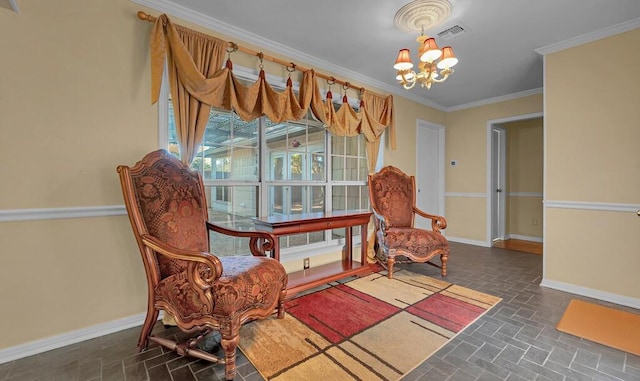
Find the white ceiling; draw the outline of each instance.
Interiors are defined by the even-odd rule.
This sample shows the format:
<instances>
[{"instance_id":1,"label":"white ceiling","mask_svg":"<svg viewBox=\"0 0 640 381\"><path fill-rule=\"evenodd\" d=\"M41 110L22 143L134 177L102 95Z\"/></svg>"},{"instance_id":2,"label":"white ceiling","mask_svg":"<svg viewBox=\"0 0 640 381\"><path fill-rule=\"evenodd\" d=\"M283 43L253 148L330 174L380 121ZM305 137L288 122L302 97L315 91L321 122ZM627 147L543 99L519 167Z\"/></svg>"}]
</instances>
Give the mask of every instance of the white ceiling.
<instances>
[{"instance_id":1,"label":"white ceiling","mask_svg":"<svg viewBox=\"0 0 640 381\"><path fill-rule=\"evenodd\" d=\"M424 33L431 36L460 22L467 32L448 41L436 38L440 46L451 45L460 60L453 75L443 84L434 84L430 90L417 86L411 90L404 90L396 82L393 66L399 48L409 48L416 63L417 35L404 32L395 27L394 14L410 0L321 0L317 1L291 0L131 0L162 12L194 22L291 58L322 72L334 72L348 80L396 94L442 109L455 109L494 98L540 91L543 85L543 56L535 50L545 52L640 27L640 0L451 0L452 10L449 19ZM606 75L608 57L595 57L587 65L593 65L594 75Z\"/></svg>"}]
</instances>

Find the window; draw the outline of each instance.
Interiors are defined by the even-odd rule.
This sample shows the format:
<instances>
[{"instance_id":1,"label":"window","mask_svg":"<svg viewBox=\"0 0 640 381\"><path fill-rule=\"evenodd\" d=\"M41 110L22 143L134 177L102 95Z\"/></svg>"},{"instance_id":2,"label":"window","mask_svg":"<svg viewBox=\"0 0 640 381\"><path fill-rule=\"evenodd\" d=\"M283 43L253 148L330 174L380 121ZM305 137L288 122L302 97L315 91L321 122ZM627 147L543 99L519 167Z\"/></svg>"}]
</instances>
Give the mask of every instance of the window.
<instances>
[{"instance_id":1,"label":"window","mask_svg":"<svg viewBox=\"0 0 640 381\"><path fill-rule=\"evenodd\" d=\"M304 120L279 123L274 123L265 117L249 122L243 121L233 112L212 109L201 146L191 168L202 173L209 206L209 218L213 222L238 229L253 230L253 217L263 216L284 215L353 209L368 209L367 164L364 136L340 137L329 134L325 128L309 114ZM319 252L337 250L328 248L339 243L344 236L344 229L333 230L280 237L281 257L285 260L291 258L305 246L306 257L310 248L317 248ZM246 253L245 241L212 233L211 250L218 255L229 255ZM177 142L172 103L167 100L168 120L167 143L170 151L178 156ZM359 228L354 228L354 239L359 238Z\"/></svg>"}]
</instances>

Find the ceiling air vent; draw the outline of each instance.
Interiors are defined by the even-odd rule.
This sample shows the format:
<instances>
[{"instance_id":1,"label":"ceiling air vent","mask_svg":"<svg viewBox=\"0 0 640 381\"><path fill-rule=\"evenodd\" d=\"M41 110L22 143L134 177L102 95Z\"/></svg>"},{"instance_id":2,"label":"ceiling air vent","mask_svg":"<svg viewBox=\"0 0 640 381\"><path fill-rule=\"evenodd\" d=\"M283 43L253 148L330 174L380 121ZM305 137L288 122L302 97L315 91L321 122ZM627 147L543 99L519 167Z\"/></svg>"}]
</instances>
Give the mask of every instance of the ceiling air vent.
<instances>
[{"instance_id":1,"label":"ceiling air vent","mask_svg":"<svg viewBox=\"0 0 640 381\"><path fill-rule=\"evenodd\" d=\"M442 31L438 33L437 32L437 36L445 40L449 40L458 37L463 34L467 33L467 28L461 24L459 23Z\"/></svg>"}]
</instances>

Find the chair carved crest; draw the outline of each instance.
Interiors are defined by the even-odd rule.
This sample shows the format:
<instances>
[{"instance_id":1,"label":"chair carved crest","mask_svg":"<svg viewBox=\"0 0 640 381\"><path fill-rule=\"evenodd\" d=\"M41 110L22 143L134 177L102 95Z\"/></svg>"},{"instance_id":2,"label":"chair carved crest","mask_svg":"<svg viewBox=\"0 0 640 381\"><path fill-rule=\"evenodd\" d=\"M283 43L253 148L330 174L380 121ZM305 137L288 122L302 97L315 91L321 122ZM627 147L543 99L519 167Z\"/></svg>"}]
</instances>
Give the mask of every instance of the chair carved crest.
<instances>
[{"instance_id":1,"label":"chair carved crest","mask_svg":"<svg viewBox=\"0 0 640 381\"><path fill-rule=\"evenodd\" d=\"M406 258L405 262L414 262L427 263L441 269L441 275L446 277L447 269L447 263L450 250L448 240L442 235L441 230L446 228L446 219L442 216L429 214L416 207L415 177L407 175L396 167L388 166L377 173L369 175L368 182L370 201L375 218L377 247L376 258L388 271L388 277L392 279L394 263L401 263L396 257L401 256ZM431 230L413 227L416 216L431 220ZM437 265L430 260L440 255L441 265Z\"/></svg>"},{"instance_id":2,"label":"chair carved crest","mask_svg":"<svg viewBox=\"0 0 640 381\"><path fill-rule=\"evenodd\" d=\"M139 350L145 350L151 341L183 354L225 365L225 377L230 381L236 374L235 356L240 326L250 320L268 318L277 309L278 318L284 318L284 298L286 293L287 275L282 265L265 254L274 247L275 237L267 232L239 231L216 225L208 221L208 209L202 178L165 150L158 150L148 154L132 167L122 165L117 168L128 214L143 261L147 278L148 292L147 314L138 343ZM251 253L244 256L217 256L209 251L209 231L248 239ZM181 331L198 335L182 343L153 335L152 331L161 310L170 314ZM220 333L224 359L197 348L197 343L215 330Z\"/></svg>"}]
</instances>

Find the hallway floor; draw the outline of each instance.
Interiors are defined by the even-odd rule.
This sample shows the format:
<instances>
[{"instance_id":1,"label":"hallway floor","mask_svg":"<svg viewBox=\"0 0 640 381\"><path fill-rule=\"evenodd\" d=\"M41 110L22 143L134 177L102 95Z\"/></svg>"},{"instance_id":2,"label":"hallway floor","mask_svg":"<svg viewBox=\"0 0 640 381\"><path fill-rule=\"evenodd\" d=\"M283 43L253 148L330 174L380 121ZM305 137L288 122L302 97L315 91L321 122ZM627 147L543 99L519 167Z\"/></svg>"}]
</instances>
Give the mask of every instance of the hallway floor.
<instances>
[{"instance_id":1,"label":"hallway floor","mask_svg":"<svg viewBox=\"0 0 640 381\"><path fill-rule=\"evenodd\" d=\"M543 255L543 244L540 242L536 242L514 239L508 239L506 240L500 240L493 242L493 246L499 248L530 253L534 254Z\"/></svg>"},{"instance_id":2,"label":"hallway floor","mask_svg":"<svg viewBox=\"0 0 640 381\"><path fill-rule=\"evenodd\" d=\"M486 248L452 242L447 281L504 298L501 302L404 378L404 381L428 380L441 381L487 381L492 380L527 381L612 380L640 381L640 357L584 340L556 331L554 327L571 299L594 300L563 292L540 287L542 268L542 256L499 248ZM136 345L140 327L130 329L0 365L0 380L43 380L148 380L155 381L224 380L223 366L213 366L205 362L179 356L155 346L141 354L137 354ZM238 350L238 374L235 380L244 381L263 379ZM439 278L439 269L423 264L399 265L399 267ZM167 335L182 335L176 328L165 329L159 322L154 329ZM619 307L631 312L640 313L632 308Z\"/></svg>"}]
</instances>

